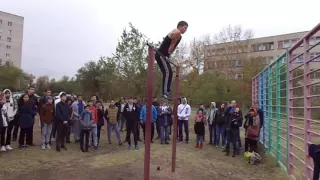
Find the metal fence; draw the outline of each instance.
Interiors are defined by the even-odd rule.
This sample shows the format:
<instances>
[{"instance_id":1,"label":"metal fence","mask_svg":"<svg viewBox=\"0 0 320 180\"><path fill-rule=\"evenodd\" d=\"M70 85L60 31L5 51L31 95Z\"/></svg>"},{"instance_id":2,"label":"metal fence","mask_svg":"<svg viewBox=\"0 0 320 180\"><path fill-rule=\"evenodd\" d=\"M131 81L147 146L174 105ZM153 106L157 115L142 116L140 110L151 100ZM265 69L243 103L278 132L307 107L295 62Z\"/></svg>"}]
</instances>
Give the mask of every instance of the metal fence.
<instances>
[{"instance_id":1,"label":"metal fence","mask_svg":"<svg viewBox=\"0 0 320 180\"><path fill-rule=\"evenodd\" d=\"M318 109L320 109L320 29L320 23L315 27L267 67L252 79L252 103L258 102L264 113L264 124L260 136L260 141L268 151L271 156L275 157L278 164L284 170L294 179L312 179L313 165L312 159L308 155L308 148L311 143L320 144L320 113Z\"/></svg>"}]
</instances>

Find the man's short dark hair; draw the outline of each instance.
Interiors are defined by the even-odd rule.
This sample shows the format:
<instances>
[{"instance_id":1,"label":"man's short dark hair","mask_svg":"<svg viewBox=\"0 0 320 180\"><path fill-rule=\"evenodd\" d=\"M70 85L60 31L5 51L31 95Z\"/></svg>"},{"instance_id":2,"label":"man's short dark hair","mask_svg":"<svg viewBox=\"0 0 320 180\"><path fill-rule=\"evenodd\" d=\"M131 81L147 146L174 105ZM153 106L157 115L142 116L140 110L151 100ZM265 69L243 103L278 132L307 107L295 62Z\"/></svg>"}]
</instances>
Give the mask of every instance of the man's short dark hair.
<instances>
[{"instance_id":1,"label":"man's short dark hair","mask_svg":"<svg viewBox=\"0 0 320 180\"><path fill-rule=\"evenodd\" d=\"M46 87L45 92L51 91L49 88L47 88Z\"/></svg>"},{"instance_id":2,"label":"man's short dark hair","mask_svg":"<svg viewBox=\"0 0 320 180\"><path fill-rule=\"evenodd\" d=\"M177 26L177 28L181 26L188 26L188 23L185 21L180 21Z\"/></svg>"}]
</instances>

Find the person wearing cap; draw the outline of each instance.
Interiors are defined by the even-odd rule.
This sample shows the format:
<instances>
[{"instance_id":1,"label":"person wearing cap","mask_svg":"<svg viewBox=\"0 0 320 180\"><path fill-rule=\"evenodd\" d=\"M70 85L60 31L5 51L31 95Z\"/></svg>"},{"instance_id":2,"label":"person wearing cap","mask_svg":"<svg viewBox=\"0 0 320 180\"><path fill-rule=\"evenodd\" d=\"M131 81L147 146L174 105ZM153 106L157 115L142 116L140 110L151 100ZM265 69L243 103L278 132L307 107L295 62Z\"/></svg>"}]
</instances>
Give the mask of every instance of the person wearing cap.
<instances>
[{"instance_id":1,"label":"person wearing cap","mask_svg":"<svg viewBox=\"0 0 320 180\"><path fill-rule=\"evenodd\" d=\"M60 96L61 101L56 104L55 115L56 120L55 123L57 131L56 147L56 151L60 152L60 148L64 148L66 151L67 149L65 145L66 136L68 131L68 123L70 116L70 112L69 108L70 108L66 101L67 95L66 97L66 93L62 93Z\"/></svg>"}]
</instances>

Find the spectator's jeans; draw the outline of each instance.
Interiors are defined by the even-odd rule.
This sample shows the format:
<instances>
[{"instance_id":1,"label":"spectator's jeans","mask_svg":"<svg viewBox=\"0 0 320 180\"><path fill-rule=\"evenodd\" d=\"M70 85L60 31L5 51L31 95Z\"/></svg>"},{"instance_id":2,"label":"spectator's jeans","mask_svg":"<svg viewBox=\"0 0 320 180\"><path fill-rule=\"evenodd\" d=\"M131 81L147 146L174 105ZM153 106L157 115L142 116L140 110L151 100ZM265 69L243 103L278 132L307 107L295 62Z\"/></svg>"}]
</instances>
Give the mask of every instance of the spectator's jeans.
<instances>
[{"instance_id":1,"label":"spectator's jeans","mask_svg":"<svg viewBox=\"0 0 320 180\"><path fill-rule=\"evenodd\" d=\"M196 138L197 143L198 143L202 144L204 140L204 136L199 135L197 134L196 136L197 140Z\"/></svg>"},{"instance_id":2,"label":"spectator's jeans","mask_svg":"<svg viewBox=\"0 0 320 180\"><path fill-rule=\"evenodd\" d=\"M189 131L188 120L178 120L179 136L179 140L182 141L183 139L182 127L184 126L185 133L186 135L186 139L184 140L189 141Z\"/></svg>"},{"instance_id":3,"label":"spectator's jeans","mask_svg":"<svg viewBox=\"0 0 320 180\"><path fill-rule=\"evenodd\" d=\"M118 124L113 125L109 124L107 124L107 130L108 142L111 143L111 134L113 129L117 137L118 142L121 142L120 134L118 126Z\"/></svg>"},{"instance_id":4,"label":"spectator's jeans","mask_svg":"<svg viewBox=\"0 0 320 180\"><path fill-rule=\"evenodd\" d=\"M120 113L120 120L118 125L120 126L120 131L122 131L124 127L125 125L126 127L126 118L122 115L124 114ZM128 128L127 126L126 128Z\"/></svg>"},{"instance_id":5,"label":"spectator's jeans","mask_svg":"<svg viewBox=\"0 0 320 180\"><path fill-rule=\"evenodd\" d=\"M222 143L221 141L222 146L225 146L225 125L223 124L221 125L216 125L216 138L217 136L216 141L216 145L220 145L220 139L222 139Z\"/></svg>"},{"instance_id":6,"label":"spectator's jeans","mask_svg":"<svg viewBox=\"0 0 320 180\"><path fill-rule=\"evenodd\" d=\"M95 146L95 148L98 144L97 130L97 126L93 126L91 129L91 134L93 141L93 146Z\"/></svg>"},{"instance_id":7,"label":"spectator's jeans","mask_svg":"<svg viewBox=\"0 0 320 180\"><path fill-rule=\"evenodd\" d=\"M229 129L231 130L227 131L227 138L228 136L226 147L226 151L229 152L230 150L230 143L232 143L233 148L233 152L235 155L238 150L237 147L237 142L239 138L239 129Z\"/></svg>"},{"instance_id":8,"label":"spectator's jeans","mask_svg":"<svg viewBox=\"0 0 320 180\"><path fill-rule=\"evenodd\" d=\"M211 137L212 145L217 145L217 137L216 128L216 124L212 124L211 127L211 134L210 132Z\"/></svg>"},{"instance_id":9,"label":"spectator's jeans","mask_svg":"<svg viewBox=\"0 0 320 180\"><path fill-rule=\"evenodd\" d=\"M168 141L169 140L169 136L170 126L160 126L160 139L161 137L160 143L164 143Z\"/></svg>"},{"instance_id":10,"label":"spectator's jeans","mask_svg":"<svg viewBox=\"0 0 320 180\"><path fill-rule=\"evenodd\" d=\"M43 144L48 144L50 141L50 137L52 130L53 124L42 123L41 134L42 132L41 140Z\"/></svg>"}]
</instances>

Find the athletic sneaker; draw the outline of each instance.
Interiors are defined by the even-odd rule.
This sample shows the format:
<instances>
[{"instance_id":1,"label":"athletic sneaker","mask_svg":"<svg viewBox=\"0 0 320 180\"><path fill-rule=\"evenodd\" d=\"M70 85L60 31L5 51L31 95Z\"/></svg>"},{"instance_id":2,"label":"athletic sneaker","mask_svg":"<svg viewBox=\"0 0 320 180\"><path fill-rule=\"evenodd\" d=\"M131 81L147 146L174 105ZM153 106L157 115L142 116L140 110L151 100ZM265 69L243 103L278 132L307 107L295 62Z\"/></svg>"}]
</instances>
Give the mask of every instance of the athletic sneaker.
<instances>
[{"instance_id":1,"label":"athletic sneaker","mask_svg":"<svg viewBox=\"0 0 320 180\"><path fill-rule=\"evenodd\" d=\"M139 150L139 146L137 144L135 147L135 150Z\"/></svg>"},{"instance_id":2,"label":"athletic sneaker","mask_svg":"<svg viewBox=\"0 0 320 180\"><path fill-rule=\"evenodd\" d=\"M0 151L3 152L7 151L6 150L5 146L1 146L1 147Z\"/></svg>"},{"instance_id":3,"label":"athletic sneaker","mask_svg":"<svg viewBox=\"0 0 320 180\"><path fill-rule=\"evenodd\" d=\"M13 148L9 145L7 145L6 148L6 150L11 151L9 150L13 150Z\"/></svg>"},{"instance_id":4,"label":"athletic sneaker","mask_svg":"<svg viewBox=\"0 0 320 180\"><path fill-rule=\"evenodd\" d=\"M41 147L42 150L46 150L46 148L45 144L42 144Z\"/></svg>"},{"instance_id":5,"label":"athletic sneaker","mask_svg":"<svg viewBox=\"0 0 320 180\"><path fill-rule=\"evenodd\" d=\"M48 143L46 146L46 149L51 149L51 147Z\"/></svg>"},{"instance_id":6,"label":"athletic sneaker","mask_svg":"<svg viewBox=\"0 0 320 180\"><path fill-rule=\"evenodd\" d=\"M129 144L128 146L128 150L131 150L131 146Z\"/></svg>"},{"instance_id":7,"label":"athletic sneaker","mask_svg":"<svg viewBox=\"0 0 320 180\"><path fill-rule=\"evenodd\" d=\"M173 100L171 95L168 91L167 93L163 94L163 97L168 100L171 101Z\"/></svg>"}]
</instances>

